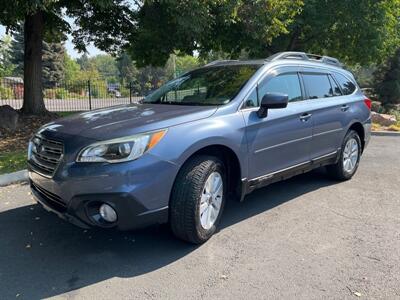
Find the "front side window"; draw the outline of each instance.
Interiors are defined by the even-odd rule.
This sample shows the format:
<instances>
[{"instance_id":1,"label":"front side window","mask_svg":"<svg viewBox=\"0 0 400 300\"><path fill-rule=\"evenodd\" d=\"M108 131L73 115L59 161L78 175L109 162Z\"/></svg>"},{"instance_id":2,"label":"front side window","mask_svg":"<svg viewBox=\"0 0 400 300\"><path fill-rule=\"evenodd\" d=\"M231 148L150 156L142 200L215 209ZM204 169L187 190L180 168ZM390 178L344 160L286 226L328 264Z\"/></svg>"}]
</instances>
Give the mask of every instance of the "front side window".
<instances>
[{"instance_id":1,"label":"front side window","mask_svg":"<svg viewBox=\"0 0 400 300\"><path fill-rule=\"evenodd\" d=\"M143 103L167 104L182 105L223 105L229 103L236 95L248 80L249 80L261 65L227 65L219 66L207 67L195 70L169 82L157 90L152 93L144 99Z\"/></svg>"},{"instance_id":2,"label":"front side window","mask_svg":"<svg viewBox=\"0 0 400 300\"><path fill-rule=\"evenodd\" d=\"M302 95L301 88L299 80L297 73L291 73L289 74L285 74L279 75L268 80L261 82L259 86L258 91L259 100L261 101L262 97L267 93L277 93L288 94L289 102L294 101L298 101L302 99Z\"/></svg>"},{"instance_id":3,"label":"front side window","mask_svg":"<svg viewBox=\"0 0 400 300\"><path fill-rule=\"evenodd\" d=\"M353 93L356 89L356 87L354 83L343 75L339 73L335 73L335 77L337 80L342 90L344 95L349 95Z\"/></svg>"},{"instance_id":4,"label":"front side window","mask_svg":"<svg viewBox=\"0 0 400 300\"><path fill-rule=\"evenodd\" d=\"M321 98L332 97L333 95L333 91L327 74L307 74L307 73L302 75L305 87L308 93L308 98L311 99L316 99Z\"/></svg>"}]
</instances>

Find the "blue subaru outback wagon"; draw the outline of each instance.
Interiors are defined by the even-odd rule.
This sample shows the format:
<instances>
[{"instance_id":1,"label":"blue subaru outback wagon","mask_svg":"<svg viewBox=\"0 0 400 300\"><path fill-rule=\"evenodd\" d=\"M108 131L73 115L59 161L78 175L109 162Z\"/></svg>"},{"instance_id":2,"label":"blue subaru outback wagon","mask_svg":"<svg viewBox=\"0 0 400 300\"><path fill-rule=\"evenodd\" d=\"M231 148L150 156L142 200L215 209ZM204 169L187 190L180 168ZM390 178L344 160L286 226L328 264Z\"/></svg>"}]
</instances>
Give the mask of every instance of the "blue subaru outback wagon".
<instances>
[{"instance_id":1,"label":"blue subaru outback wagon","mask_svg":"<svg viewBox=\"0 0 400 300\"><path fill-rule=\"evenodd\" d=\"M177 237L193 243L203 243L216 231L227 198L243 199L245 195L258 188L325 165L329 174L339 180L349 180L357 170L361 155L370 138L371 119L370 115L371 101L363 95L352 74L344 69L337 59L298 52L286 52L276 54L264 60L236 61L217 61L183 75L169 82L145 98L140 104L121 106L87 112L61 119L43 126L31 140L28 152L29 175L32 192L44 207L74 224L86 228L95 226L128 230L156 223L169 223L173 232Z\"/></svg>"}]
</instances>

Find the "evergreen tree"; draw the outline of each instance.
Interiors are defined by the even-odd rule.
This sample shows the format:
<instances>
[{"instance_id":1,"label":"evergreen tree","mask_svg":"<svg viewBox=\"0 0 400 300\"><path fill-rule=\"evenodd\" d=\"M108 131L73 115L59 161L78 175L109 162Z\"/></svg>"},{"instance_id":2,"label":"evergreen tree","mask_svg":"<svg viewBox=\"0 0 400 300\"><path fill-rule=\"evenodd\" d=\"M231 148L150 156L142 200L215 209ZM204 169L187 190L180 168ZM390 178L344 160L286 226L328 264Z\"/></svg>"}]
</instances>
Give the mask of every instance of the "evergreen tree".
<instances>
[{"instance_id":1,"label":"evergreen tree","mask_svg":"<svg viewBox=\"0 0 400 300\"><path fill-rule=\"evenodd\" d=\"M42 79L43 85L45 88L54 87L58 83L63 80L64 76L64 57L65 49L63 43L48 43L43 40L43 49L42 62L43 66ZM24 73L24 35L23 30L19 30L14 34L12 43L11 44L11 62L15 65L14 74L16 76L22 77Z\"/></svg>"},{"instance_id":2,"label":"evergreen tree","mask_svg":"<svg viewBox=\"0 0 400 300\"><path fill-rule=\"evenodd\" d=\"M11 51L10 49L11 57L11 61L15 66L14 70L13 75L18 77L22 77L24 72L23 70L24 68L24 37L23 30L19 30L13 35L13 39L11 43Z\"/></svg>"},{"instance_id":3,"label":"evergreen tree","mask_svg":"<svg viewBox=\"0 0 400 300\"><path fill-rule=\"evenodd\" d=\"M63 81L65 72L64 67L64 61L65 49L63 43L51 43L43 42L43 49L42 62L43 66L42 77L43 87L46 88L54 87L62 81Z\"/></svg>"},{"instance_id":4,"label":"evergreen tree","mask_svg":"<svg viewBox=\"0 0 400 300\"><path fill-rule=\"evenodd\" d=\"M10 49L12 40L10 36L6 35L0 40L0 77L7 76L11 76L14 68L15 66L12 64L11 59L11 53Z\"/></svg>"},{"instance_id":5,"label":"evergreen tree","mask_svg":"<svg viewBox=\"0 0 400 300\"><path fill-rule=\"evenodd\" d=\"M396 50L394 55L388 59L387 63L382 65L375 73L375 90L378 96L378 100L381 101L384 106L389 107L392 105L400 103L400 48Z\"/></svg>"},{"instance_id":6,"label":"evergreen tree","mask_svg":"<svg viewBox=\"0 0 400 300\"><path fill-rule=\"evenodd\" d=\"M136 86L137 81L137 77L139 72L131 58L126 52L123 52L117 59L117 66L119 73L121 83L126 85L131 84L135 84Z\"/></svg>"},{"instance_id":7,"label":"evergreen tree","mask_svg":"<svg viewBox=\"0 0 400 300\"><path fill-rule=\"evenodd\" d=\"M80 66L81 70L82 70L86 71L91 69L92 68L90 60L87 54L85 52L81 57L77 58L77 62Z\"/></svg>"}]
</instances>

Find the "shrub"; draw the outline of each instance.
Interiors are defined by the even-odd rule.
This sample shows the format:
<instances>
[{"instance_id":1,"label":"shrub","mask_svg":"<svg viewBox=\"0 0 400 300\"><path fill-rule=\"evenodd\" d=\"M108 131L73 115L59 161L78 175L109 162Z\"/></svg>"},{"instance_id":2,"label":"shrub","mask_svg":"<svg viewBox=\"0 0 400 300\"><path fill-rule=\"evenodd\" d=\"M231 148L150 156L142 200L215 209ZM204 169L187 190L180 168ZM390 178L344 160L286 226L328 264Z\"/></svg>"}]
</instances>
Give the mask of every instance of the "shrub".
<instances>
[{"instance_id":1,"label":"shrub","mask_svg":"<svg viewBox=\"0 0 400 300\"><path fill-rule=\"evenodd\" d=\"M400 104L400 47L391 58L390 57L386 63L381 65L378 69L374 74L375 78L375 91L379 99L385 107L390 107L396 104Z\"/></svg>"},{"instance_id":2,"label":"shrub","mask_svg":"<svg viewBox=\"0 0 400 300\"><path fill-rule=\"evenodd\" d=\"M12 99L14 98L14 94L13 89L8 87L4 87L0 86L0 99L4 99L4 100L8 99Z\"/></svg>"},{"instance_id":3,"label":"shrub","mask_svg":"<svg viewBox=\"0 0 400 300\"><path fill-rule=\"evenodd\" d=\"M120 90L121 96L124 97L129 97L130 94L129 89L130 88L127 88L121 85Z\"/></svg>"},{"instance_id":4,"label":"shrub","mask_svg":"<svg viewBox=\"0 0 400 300\"><path fill-rule=\"evenodd\" d=\"M107 85L106 82L98 80L93 80L95 81L91 81L91 96L95 98L102 98L107 97L108 93L107 89Z\"/></svg>"}]
</instances>

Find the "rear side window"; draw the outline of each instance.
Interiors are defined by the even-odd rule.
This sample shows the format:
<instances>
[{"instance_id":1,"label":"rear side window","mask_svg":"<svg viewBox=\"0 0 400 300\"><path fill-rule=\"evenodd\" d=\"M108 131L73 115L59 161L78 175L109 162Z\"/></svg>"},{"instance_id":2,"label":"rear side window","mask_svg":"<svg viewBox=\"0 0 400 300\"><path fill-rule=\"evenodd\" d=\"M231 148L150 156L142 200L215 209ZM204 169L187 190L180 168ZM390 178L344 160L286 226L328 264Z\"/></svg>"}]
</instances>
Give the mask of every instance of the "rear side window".
<instances>
[{"instance_id":1,"label":"rear side window","mask_svg":"<svg viewBox=\"0 0 400 300\"><path fill-rule=\"evenodd\" d=\"M336 82L331 75L327 75L329 76L329 78L332 88L334 97L335 96L341 96L342 94L341 90Z\"/></svg>"},{"instance_id":2,"label":"rear side window","mask_svg":"<svg viewBox=\"0 0 400 300\"><path fill-rule=\"evenodd\" d=\"M261 101L262 97L267 93L280 93L287 94L289 98L289 101L297 101L302 100L302 95L301 88L298 75L297 73L291 73L279 75L268 80L261 82L259 86L258 91L259 100Z\"/></svg>"},{"instance_id":3,"label":"rear side window","mask_svg":"<svg viewBox=\"0 0 400 300\"><path fill-rule=\"evenodd\" d=\"M354 83L343 75L339 73L335 73L335 77L337 80L341 88L344 95L349 95L353 93L356 89L356 87Z\"/></svg>"},{"instance_id":4,"label":"rear side window","mask_svg":"<svg viewBox=\"0 0 400 300\"><path fill-rule=\"evenodd\" d=\"M327 74L309 74L305 73L304 75L303 73L303 79L306 89L308 93L308 98L311 99L316 99L321 98L332 97L333 95L333 91Z\"/></svg>"}]
</instances>

